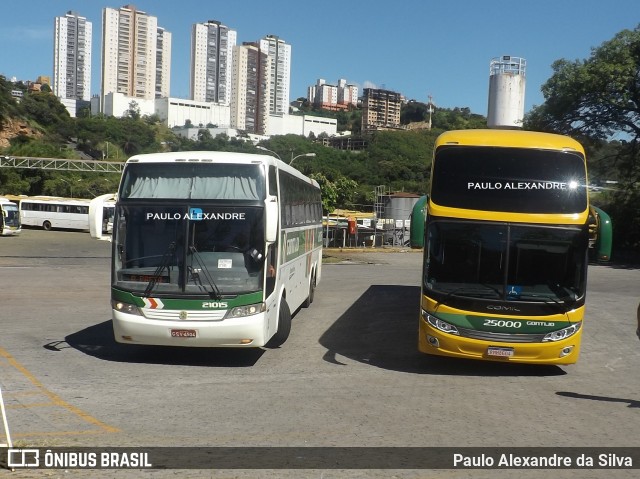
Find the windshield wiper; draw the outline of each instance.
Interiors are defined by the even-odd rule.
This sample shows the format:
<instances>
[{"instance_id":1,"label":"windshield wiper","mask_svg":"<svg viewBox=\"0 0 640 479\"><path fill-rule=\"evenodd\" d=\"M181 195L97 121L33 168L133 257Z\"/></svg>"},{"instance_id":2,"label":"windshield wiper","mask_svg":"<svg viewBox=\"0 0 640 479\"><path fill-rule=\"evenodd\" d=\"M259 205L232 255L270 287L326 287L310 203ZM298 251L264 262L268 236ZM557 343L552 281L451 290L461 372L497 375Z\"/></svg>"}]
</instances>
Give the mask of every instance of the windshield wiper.
<instances>
[{"instance_id":1,"label":"windshield wiper","mask_svg":"<svg viewBox=\"0 0 640 479\"><path fill-rule=\"evenodd\" d=\"M557 297L566 302L571 302L575 303L577 300L577 293L570 288L561 285L557 283L549 283L548 286L553 292Z\"/></svg>"},{"instance_id":2,"label":"windshield wiper","mask_svg":"<svg viewBox=\"0 0 640 479\"><path fill-rule=\"evenodd\" d=\"M538 302L539 303L543 303L547 305L554 306L562 308L566 303L565 301L562 301L553 296L549 295L530 293L520 293L517 297L518 300Z\"/></svg>"},{"instance_id":3,"label":"windshield wiper","mask_svg":"<svg viewBox=\"0 0 640 479\"><path fill-rule=\"evenodd\" d=\"M168 247L165 253L163 254L161 263L159 264L150 280L147 285L143 294L144 297L149 297L153 289L161 276L162 271L166 268L168 268L169 263L175 251L176 246L176 242L171 242Z\"/></svg>"},{"instance_id":4,"label":"windshield wiper","mask_svg":"<svg viewBox=\"0 0 640 479\"><path fill-rule=\"evenodd\" d=\"M195 245L192 245L188 247L190 251L198 264L200 271L196 271L196 270L192 268L192 273L193 277L199 281L200 285L204 287L199 273L202 272L206 280L209 284L212 291L208 293L212 299L219 299L222 297L219 289L215 283L211 275Z\"/></svg>"}]
</instances>

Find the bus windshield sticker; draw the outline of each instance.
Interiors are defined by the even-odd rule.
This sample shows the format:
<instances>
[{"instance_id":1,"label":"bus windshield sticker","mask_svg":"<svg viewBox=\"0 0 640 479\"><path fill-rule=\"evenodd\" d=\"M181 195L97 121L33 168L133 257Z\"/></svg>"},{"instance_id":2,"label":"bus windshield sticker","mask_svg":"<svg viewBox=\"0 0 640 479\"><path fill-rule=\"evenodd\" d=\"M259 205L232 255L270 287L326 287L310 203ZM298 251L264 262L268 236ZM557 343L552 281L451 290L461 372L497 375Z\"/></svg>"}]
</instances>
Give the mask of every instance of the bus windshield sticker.
<instances>
[{"instance_id":1,"label":"bus windshield sticker","mask_svg":"<svg viewBox=\"0 0 640 479\"><path fill-rule=\"evenodd\" d=\"M522 286L508 285L507 288L508 291L507 294L508 297L517 297L521 295L522 291Z\"/></svg>"},{"instance_id":2,"label":"bus windshield sticker","mask_svg":"<svg viewBox=\"0 0 640 479\"><path fill-rule=\"evenodd\" d=\"M225 259L222 258L218 259L218 268L221 269L231 269L232 267L232 259Z\"/></svg>"}]
</instances>

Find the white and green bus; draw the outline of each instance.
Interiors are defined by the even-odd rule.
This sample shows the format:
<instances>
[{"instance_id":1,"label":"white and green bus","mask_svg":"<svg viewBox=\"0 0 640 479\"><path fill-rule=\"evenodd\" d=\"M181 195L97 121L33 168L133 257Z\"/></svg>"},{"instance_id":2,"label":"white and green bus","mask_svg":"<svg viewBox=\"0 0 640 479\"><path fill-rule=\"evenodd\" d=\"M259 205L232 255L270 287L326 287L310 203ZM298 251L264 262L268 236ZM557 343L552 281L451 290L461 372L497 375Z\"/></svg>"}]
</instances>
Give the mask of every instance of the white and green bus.
<instances>
[{"instance_id":1,"label":"white and green bus","mask_svg":"<svg viewBox=\"0 0 640 479\"><path fill-rule=\"evenodd\" d=\"M322 241L322 212L320 190L317 183L276 158L263 155L221 152L181 152L140 155L130 158L125 165L117 197L113 227L112 282L113 328L116 342L132 344L208 347L277 347L287 340L291 327L291 316L302 306L310 306L321 275Z\"/></svg>"},{"instance_id":2,"label":"white and green bus","mask_svg":"<svg viewBox=\"0 0 640 479\"><path fill-rule=\"evenodd\" d=\"M6 198L0 197L0 236L7 236L16 235L21 232L21 223L18 205Z\"/></svg>"}]
</instances>

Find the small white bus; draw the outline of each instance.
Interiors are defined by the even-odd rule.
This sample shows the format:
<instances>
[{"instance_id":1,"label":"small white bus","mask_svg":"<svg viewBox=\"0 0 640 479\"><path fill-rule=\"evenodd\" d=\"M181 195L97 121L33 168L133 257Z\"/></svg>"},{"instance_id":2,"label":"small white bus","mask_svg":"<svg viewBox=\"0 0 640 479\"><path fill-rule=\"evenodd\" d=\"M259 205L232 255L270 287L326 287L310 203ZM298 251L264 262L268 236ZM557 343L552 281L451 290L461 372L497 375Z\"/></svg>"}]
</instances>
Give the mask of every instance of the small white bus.
<instances>
[{"instance_id":1,"label":"small white bus","mask_svg":"<svg viewBox=\"0 0 640 479\"><path fill-rule=\"evenodd\" d=\"M89 206L89 231L92 238L110 240L112 231L116 200L116 194L111 193L98 196L91 200Z\"/></svg>"},{"instance_id":2,"label":"small white bus","mask_svg":"<svg viewBox=\"0 0 640 479\"><path fill-rule=\"evenodd\" d=\"M20 234L21 226L19 210L17 204L5 198L0 198L0 236L7 236Z\"/></svg>"},{"instance_id":3,"label":"small white bus","mask_svg":"<svg viewBox=\"0 0 640 479\"><path fill-rule=\"evenodd\" d=\"M26 197L20 200L20 215L23 226L31 226L40 227L48 231L55 228L83 230L85 231L89 230L89 206L90 200L86 199L71 199L58 197L44 196L37 196L33 197Z\"/></svg>"}]
</instances>

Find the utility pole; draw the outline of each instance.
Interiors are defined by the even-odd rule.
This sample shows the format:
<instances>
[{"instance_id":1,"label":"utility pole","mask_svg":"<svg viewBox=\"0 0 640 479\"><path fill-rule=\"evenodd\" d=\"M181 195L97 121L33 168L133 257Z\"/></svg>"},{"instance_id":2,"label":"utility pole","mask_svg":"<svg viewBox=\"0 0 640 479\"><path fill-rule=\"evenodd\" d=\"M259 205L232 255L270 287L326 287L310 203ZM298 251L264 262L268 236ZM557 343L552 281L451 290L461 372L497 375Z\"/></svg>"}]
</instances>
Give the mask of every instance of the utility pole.
<instances>
[{"instance_id":1,"label":"utility pole","mask_svg":"<svg viewBox=\"0 0 640 479\"><path fill-rule=\"evenodd\" d=\"M434 113L434 108L435 106L432 101L432 96L428 95L427 111L429 114L428 125L428 129L431 130L432 126L432 113Z\"/></svg>"}]
</instances>

